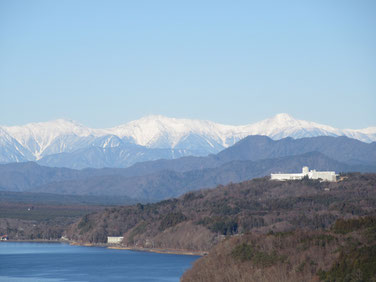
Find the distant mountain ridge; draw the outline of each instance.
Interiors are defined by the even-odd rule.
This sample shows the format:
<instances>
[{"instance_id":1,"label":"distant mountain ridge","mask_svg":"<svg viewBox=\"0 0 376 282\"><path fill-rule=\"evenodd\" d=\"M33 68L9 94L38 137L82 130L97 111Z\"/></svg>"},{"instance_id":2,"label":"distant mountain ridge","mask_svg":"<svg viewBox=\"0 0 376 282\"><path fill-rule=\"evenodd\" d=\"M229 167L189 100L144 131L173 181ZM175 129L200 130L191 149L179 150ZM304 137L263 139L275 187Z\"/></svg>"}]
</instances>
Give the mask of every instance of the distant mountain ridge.
<instances>
[{"instance_id":1,"label":"distant mountain ridge","mask_svg":"<svg viewBox=\"0 0 376 282\"><path fill-rule=\"evenodd\" d=\"M265 136L248 136L231 147L224 150L216 155L212 154L206 157L183 157L178 159L149 161L135 164L127 168L117 168L87 169L79 170L64 168L56 168L40 166L34 162L5 164L0 166L0 190L22 192L38 192L60 194L92 195L111 196L120 195L150 201L160 200L181 195L185 192L232 182L238 182L268 175L274 172L298 172L305 165L318 170L333 170L337 172L376 172L376 142L369 144L345 137L335 137L323 136L299 139L285 138L277 141Z\"/></svg>"},{"instance_id":2,"label":"distant mountain ridge","mask_svg":"<svg viewBox=\"0 0 376 282\"><path fill-rule=\"evenodd\" d=\"M209 121L169 118L161 116L149 116L115 127L107 129L91 129L73 121L60 119L53 121L37 123L32 123L22 126L0 126L0 163L36 161L42 165L75 168L128 167L135 163L144 161L162 159L174 159L185 156L205 156L209 154L215 154L233 145L240 140L251 135L264 135L276 140L288 137L296 139L308 137L323 136L345 136L368 143L376 141L376 127L357 130L348 129L342 130L325 125L295 119L287 114L279 114L271 118L252 124L240 126L223 125Z\"/></svg>"},{"instance_id":3,"label":"distant mountain ridge","mask_svg":"<svg viewBox=\"0 0 376 282\"><path fill-rule=\"evenodd\" d=\"M207 188L239 182L265 176L273 172L281 171L290 173L300 171L304 164L319 170L334 170L338 172L365 171L370 171L369 167L365 166L352 166L333 160L318 152L314 152L301 155L255 161L232 161L217 167L179 172L171 170L162 170L154 173L143 175L130 177L119 174L109 175L102 175L79 179L48 183L31 190L31 192L39 192L61 194L92 195L102 196L107 195L119 195L151 202L179 196L187 192ZM376 167L373 167L374 172Z\"/></svg>"}]
</instances>

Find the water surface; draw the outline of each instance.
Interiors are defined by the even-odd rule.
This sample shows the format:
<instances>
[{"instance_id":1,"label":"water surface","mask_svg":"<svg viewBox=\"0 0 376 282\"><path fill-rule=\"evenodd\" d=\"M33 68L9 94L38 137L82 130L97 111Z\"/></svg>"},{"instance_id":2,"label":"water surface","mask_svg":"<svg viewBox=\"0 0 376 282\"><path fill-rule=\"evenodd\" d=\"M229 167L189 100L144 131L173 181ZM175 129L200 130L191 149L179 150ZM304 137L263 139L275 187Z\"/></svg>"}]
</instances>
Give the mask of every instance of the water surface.
<instances>
[{"instance_id":1,"label":"water surface","mask_svg":"<svg viewBox=\"0 0 376 282\"><path fill-rule=\"evenodd\" d=\"M182 275L199 256L193 256L162 254L122 250L118 250L94 247L71 246L67 244L51 243L38 243L0 242L0 281L21 282L35 282L39 281L43 282L74 281L134 281L138 282L145 281L178 281Z\"/></svg>"}]
</instances>

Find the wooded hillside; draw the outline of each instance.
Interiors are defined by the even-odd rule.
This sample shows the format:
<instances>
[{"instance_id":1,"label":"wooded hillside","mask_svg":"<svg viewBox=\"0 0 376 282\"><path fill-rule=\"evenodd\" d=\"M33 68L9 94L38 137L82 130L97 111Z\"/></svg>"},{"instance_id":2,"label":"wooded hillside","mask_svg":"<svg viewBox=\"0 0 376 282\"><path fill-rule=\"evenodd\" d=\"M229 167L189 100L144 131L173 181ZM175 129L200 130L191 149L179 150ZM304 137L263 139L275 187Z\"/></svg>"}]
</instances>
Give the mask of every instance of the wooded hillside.
<instances>
[{"instance_id":1,"label":"wooded hillside","mask_svg":"<svg viewBox=\"0 0 376 282\"><path fill-rule=\"evenodd\" d=\"M299 230L279 233L271 232L265 235L250 233L237 236L229 237L213 248L208 255L196 261L192 269L188 270L182 277L182 282L199 281L205 282L226 281L279 281L283 282L296 281L376 281L376 217L365 217L360 219L337 220L330 230Z\"/></svg>"},{"instance_id":2,"label":"wooded hillside","mask_svg":"<svg viewBox=\"0 0 376 282\"><path fill-rule=\"evenodd\" d=\"M338 218L348 218L375 214L376 206L376 174L356 174L347 174L342 181L335 183L322 182L305 179L300 181L288 181L284 182L272 181L267 177L225 186L220 186L214 189L192 192L188 193L177 199L173 199L151 204L138 204L132 206L109 208L101 212L85 216L73 225L66 233L70 239L81 242L99 243L106 242L107 236L125 236L123 245L144 247L169 248L202 251L207 251L215 244L220 241L227 235L235 235L250 232L265 234L269 232L285 232L302 228L313 230L330 227Z\"/></svg>"}]
</instances>

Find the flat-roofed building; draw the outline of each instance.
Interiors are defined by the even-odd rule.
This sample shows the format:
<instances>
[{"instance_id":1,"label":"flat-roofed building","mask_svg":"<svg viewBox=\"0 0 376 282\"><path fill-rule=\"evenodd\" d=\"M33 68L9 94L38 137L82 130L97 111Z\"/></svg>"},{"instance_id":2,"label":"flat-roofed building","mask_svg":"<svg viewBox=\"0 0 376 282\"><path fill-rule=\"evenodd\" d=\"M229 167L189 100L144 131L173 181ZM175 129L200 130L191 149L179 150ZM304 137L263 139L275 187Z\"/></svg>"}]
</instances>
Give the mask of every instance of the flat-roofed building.
<instances>
[{"instance_id":1,"label":"flat-roofed building","mask_svg":"<svg viewBox=\"0 0 376 282\"><path fill-rule=\"evenodd\" d=\"M302 169L302 173L290 173L292 174L283 173L271 174L271 180L277 180L281 181L290 180L300 180L304 178L304 177L308 177L310 179L319 179L323 181L335 182L337 176L335 172L333 171L321 171L311 170L306 166L305 165Z\"/></svg>"},{"instance_id":2,"label":"flat-roofed building","mask_svg":"<svg viewBox=\"0 0 376 282\"><path fill-rule=\"evenodd\" d=\"M116 236L108 236L107 239L107 243L110 244L120 244L122 241L124 237Z\"/></svg>"}]
</instances>

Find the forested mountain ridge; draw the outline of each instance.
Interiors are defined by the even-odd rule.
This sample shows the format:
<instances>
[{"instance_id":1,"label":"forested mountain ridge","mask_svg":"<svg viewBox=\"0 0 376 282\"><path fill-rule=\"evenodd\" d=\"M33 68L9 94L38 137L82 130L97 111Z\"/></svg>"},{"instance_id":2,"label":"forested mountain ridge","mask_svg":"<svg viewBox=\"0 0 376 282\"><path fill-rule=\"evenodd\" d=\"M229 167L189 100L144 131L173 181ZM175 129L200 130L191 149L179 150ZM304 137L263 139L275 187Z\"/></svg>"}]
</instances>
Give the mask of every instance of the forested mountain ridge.
<instances>
[{"instance_id":1,"label":"forested mountain ridge","mask_svg":"<svg viewBox=\"0 0 376 282\"><path fill-rule=\"evenodd\" d=\"M102 212L85 216L77 222L66 232L66 236L72 240L84 243L97 243L106 242L108 236L124 236L124 245L133 246L151 247L151 242L155 248L170 248L201 251L206 251L222 239L224 235L232 235L241 234L252 231L257 233L278 232L284 232L301 228L314 229L327 228L339 218L358 216L373 215L376 211L376 192L374 188L376 184L376 174L348 174L341 182L331 183L308 180L280 182L262 178L215 188L188 193L177 199L173 199L151 204L141 204L124 207L109 208Z\"/></svg>"}]
</instances>

